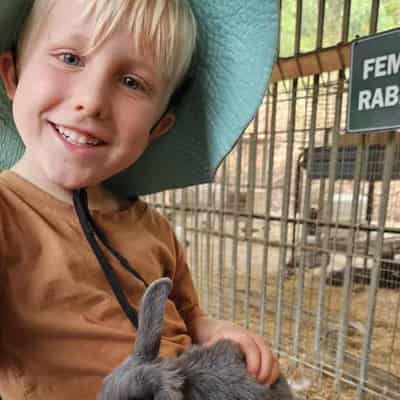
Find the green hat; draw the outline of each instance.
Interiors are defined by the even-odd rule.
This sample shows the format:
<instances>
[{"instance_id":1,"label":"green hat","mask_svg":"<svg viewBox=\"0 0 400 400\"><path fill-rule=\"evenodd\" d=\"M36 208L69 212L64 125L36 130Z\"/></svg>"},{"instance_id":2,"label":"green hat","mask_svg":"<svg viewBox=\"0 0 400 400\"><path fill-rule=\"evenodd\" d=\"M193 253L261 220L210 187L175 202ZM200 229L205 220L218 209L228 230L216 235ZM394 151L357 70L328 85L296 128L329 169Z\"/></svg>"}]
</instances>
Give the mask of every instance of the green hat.
<instances>
[{"instance_id":1,"label":"green hat","mask_svg":"<svg viewBox=\"0 0 400 400\"><path fill-rule=\"evenodd\" d=\"M199 34L193 82L176 109L176 123L169 133L157 140L131 167L108 180L105 185L114 192L125 197L145 194L212 181L216 169L235 144L253 117L263 98L275 58L278 26L278 13L277 0L189 0L198 23ZM9 101L0 83L0 169L11 167L23 153L23 146L14 124ZM32 0L8 0L0 2L0 52L12 48L22 24L32 5Z\"/></svg>"}]
</instances>

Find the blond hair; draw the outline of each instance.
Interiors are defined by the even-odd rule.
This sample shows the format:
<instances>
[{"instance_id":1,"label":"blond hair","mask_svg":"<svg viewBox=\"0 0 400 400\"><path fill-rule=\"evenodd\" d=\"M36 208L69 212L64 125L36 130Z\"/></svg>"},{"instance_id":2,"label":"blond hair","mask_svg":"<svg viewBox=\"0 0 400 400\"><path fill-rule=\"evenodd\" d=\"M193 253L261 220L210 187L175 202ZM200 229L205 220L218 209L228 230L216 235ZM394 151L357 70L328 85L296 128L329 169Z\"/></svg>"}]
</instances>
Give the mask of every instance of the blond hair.
<instances>
[{"instance_id":1,"label":"blond hair","mask_svg":"<svg viewBox=\"0 0 400 400\"><path fill-rule=\"evenodd\" d=\"M82 12L82 17L93 14L96 22L88 53L99 46L123 23L127 24L128 28L132 35L134 50L142 54L149 51L162 76L168 83L170 94L182 83L189 69L196 44L197 26L195 18L187 0L85 0L85 6ZM17 51L21 56L39 33L56 0L35 0L31 13L20 36Z\"/></svg>"}]
</instances>

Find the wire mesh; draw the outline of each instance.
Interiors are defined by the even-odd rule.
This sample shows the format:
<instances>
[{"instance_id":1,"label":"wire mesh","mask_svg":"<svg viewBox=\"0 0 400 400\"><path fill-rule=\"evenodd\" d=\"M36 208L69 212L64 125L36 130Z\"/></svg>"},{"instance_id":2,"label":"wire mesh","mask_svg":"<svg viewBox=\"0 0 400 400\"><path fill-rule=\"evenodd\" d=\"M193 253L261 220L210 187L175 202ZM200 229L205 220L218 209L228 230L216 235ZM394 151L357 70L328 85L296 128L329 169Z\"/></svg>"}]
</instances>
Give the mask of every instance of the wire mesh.
<instances>
[{"instance_id":1,"label":"wire mesh","mask_svg":"<svg viewBox=\"0 0 400 400\"><path fill-rule=\"evenodd\" d=\"M263 335L281 355L283 365L302 398L349 398L398 399L400 391L400 339L398 333L400 309L400 274L399 183L400 149L394 137L386 143L376 144L360 139L357 144L348 144L343 140L348 81L348 71L301 79L297 82L280 82L271 87L256 117L237 146L220 167L214 183L149 196L148 200L171 220L186 250L203 306L210 316L232 320Z\"/></svg>"},{"instance_id":2,"label":"wire mesh","mask_svg":"<svg viewBox=\"0 0 400 400\"><path fill-rule=\"evenodd\" d=\"M289 376L299 398L315 399L400 399L400 227L400 141L394 133L358 136L345 135L349 70L343 70L274 83L270 86L258 113L235 148L222 164L216 175L215 183L152 195L147 199L171 220L186 251L203 307L211 316L232 320L263 335L281 356L283 368ZM399 9L395 0L280 0L280 40L278 52L279 57L289 57L350 41L356 37L400 26Z\"/></svg>"}]
</instances>

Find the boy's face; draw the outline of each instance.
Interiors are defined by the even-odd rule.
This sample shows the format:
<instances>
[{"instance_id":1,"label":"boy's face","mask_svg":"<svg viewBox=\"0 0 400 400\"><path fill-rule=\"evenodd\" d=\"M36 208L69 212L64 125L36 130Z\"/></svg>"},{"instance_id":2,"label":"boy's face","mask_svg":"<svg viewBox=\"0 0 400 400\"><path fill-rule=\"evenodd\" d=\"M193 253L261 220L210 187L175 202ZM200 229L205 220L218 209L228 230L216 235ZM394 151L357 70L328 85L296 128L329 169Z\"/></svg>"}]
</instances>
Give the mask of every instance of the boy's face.
<instances>
[{"instance_id":1,"label":"boy's face","mask_svg":"<svg viewBox=\"0 0 400 400\"><path fill-rule=\"evenodd\" d=\"M39 179L69 189L94 185L116 174L136 161L150 143L168 130L174 123L174 116L168 113L150 136L150 132L167 107L166 89L168 84L162 80L150 57L133 54L131 38L127 28L122 26L99 47L84 57L92 33L93 17L83 19L80 11L84 0L58 0L37 39L21 57L21 65L17 86L12 78L13 66L8 59L0 58L0 71L13 104L15 122L26 147L23 166L29 166L29 175L35 174Z\"/></svg>"}]
</instances>

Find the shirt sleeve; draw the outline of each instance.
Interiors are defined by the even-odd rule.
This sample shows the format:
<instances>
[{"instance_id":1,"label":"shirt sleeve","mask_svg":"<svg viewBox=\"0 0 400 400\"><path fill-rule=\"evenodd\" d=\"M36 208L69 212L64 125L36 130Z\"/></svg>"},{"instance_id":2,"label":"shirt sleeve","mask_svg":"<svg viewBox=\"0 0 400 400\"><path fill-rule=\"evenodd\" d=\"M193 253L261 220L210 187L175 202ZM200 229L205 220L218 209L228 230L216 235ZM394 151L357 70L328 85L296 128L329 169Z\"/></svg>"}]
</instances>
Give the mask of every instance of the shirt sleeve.
<instances>
[{"instance_id":1,"label":"shirt sleeve","mask_svg":"<svg viewBox=\"0 0 400 400\"><path fill-rule=\"evenodd\" d=\"M169 297L175 304L180 314L187 325L193 320L206 315L200 306L198 295L194 286L191 275L184 252L180 243L179 243L174 234L174 243L176 250L176 267L172 277L173 281L173 288Z\"/></svg>"}]
</instances>

